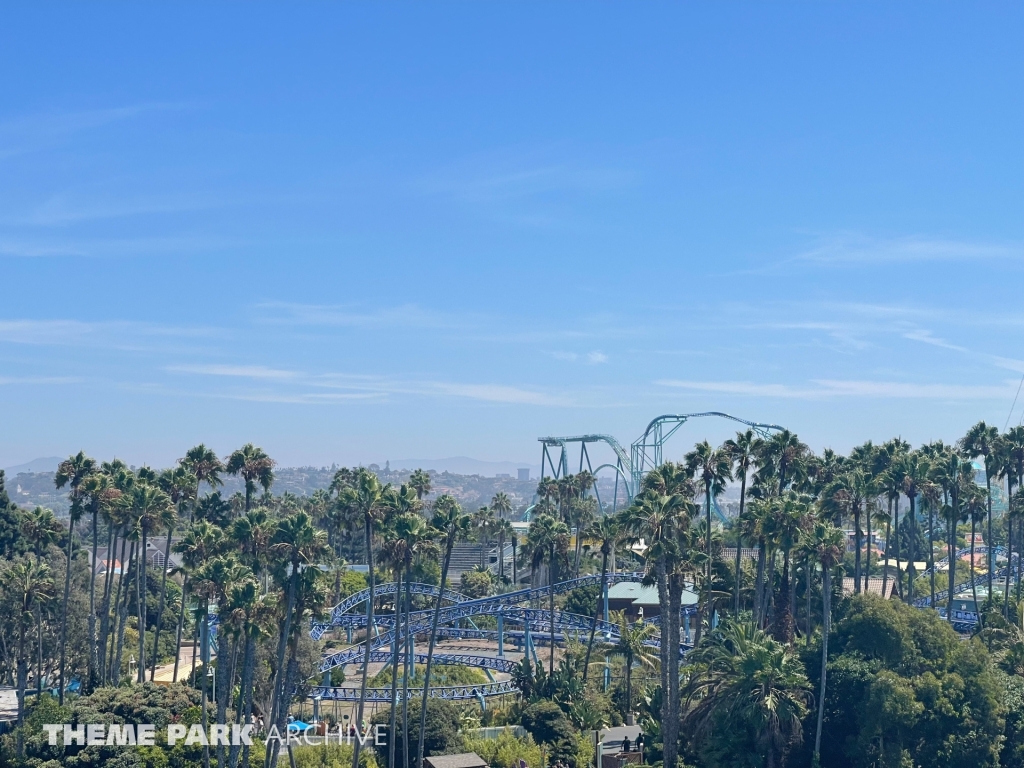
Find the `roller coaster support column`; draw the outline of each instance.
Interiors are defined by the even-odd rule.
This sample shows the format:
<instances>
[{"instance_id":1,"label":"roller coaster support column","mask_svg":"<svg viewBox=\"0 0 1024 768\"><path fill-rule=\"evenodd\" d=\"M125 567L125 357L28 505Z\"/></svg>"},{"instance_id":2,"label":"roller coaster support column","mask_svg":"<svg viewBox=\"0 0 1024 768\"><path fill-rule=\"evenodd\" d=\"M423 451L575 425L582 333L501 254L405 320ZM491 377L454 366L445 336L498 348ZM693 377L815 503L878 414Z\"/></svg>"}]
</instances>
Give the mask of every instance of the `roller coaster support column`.
<instances>
[{"instance_id":1,"label":"roller coaster support column","mask_svg":"<svg viewBox=\"0 0 1024 768\"><path fill-rule=\"evenodd\" d=\"M498 657L504 657L503 640L504 642L503 625L503 616L500 612L497 617L498 647Z\"/></svg>"}]
</instances>

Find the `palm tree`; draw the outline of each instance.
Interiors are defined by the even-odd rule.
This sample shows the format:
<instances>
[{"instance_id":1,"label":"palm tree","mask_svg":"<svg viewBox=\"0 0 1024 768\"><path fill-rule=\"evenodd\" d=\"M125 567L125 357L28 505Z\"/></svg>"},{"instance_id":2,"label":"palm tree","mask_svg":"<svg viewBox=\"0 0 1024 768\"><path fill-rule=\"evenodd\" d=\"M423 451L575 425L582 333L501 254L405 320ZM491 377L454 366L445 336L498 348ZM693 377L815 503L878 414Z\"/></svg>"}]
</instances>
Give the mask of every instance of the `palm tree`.
<instances>
[{"instance_id":1,"label":"palm tree","mask_svg":"<svg viewBox=\"0 0 1024 768\"><path fill-rule=\"evenodd\" d=\"M710 589L712 582L712 571L713 567L711 545L712 515L712 500L724 492L726 482L732 480L732 461L730 452L723 448L715 449L705 440L697 445L694 450L685 455L684 462L688 472L703 491L705 499L705 520L708 533L707 540L706 584L708 591L704 599L705 610L710 608ZM698 613L698 633L703 623L703 617ZM706 610L708 621L712 621L710 610Z\"/></svg>"},{"instance_id":2,"label":"palm tree","mask_svg":"<svg viewBox=\"0 0 1024 768\"><path fill-rule=\"evenodd\" d=\"M471 526L470 516L463 514L458 502L451 496L445 493L434 502L434 514L431 525L444 542L444 551L440 587L435 603L429 638L428 651L424 675L417 752L416 768L422 768L423 764L426 722L427 703L434 647L436 640L443 595L446 585L452 550L456 542L467 537ZM359 768L355 762L352 768Z\"/></svg>"},{"instance_id":3,"label":"palm tree","mask_svg":"<svg viewBox=\"0 0 1024 768\"><path fill-rule=\"evenodd\" d=\"M971 525L970 558L972 595L976 608L980 612L980 608L977 604L977 586L975 582L975 541L978 524L984 522L986 510L984 494L973 483L966 488L962 489L964 510L968 514Z\"/></svg>"},{"instance_id":4,"label":"palm tree","mask_svg":"<svg viewBox=\"0 0 1024 768\"><path fill-rule=\"evenodd\" d=\"M987 559L987 584L988 594L991 599L992 591L995 559L992 549L994 545L993 536L991 480L998 470L996 458L999 433L998 428L981 421L971 427L960 441L960 447L968 458L983 457L986 481L987 529L985 540L989 548L989 555Z\"/></svg>"},{"instance_id":5,"label":"palm tree","mask_svg":"<svg viewBox=\"0 0 1024 768\"><path fill-rule=\"evenodd\" d=\"M961 521L962 511L961 506L962 492L974 486L972 468L969 462L965 462L957 451L949 448L944 448L940 455L936 456L932 464L931 479L941 487L949 503L944 509L946 519L948 578L947 605L947 619L951 624L953 620L952 602L954 598L955 574L957 561L955 557L957 541L957 524ZM972 557L972 581L974 579Z\"/></svg>"},{"instance_id":6,"label":"palm tree","mask_svg":"<svg viewBox=\"0 0 1024 768\"><path fill-rule=\"evenodd\" d=\"M212 449L207 448L204 444L200 444L188 450L183 458L179 459L178 465L195 477L195 490L190 508L189 523L193 520L199 492L204 481L212 491L223 485L220 475L225 469L223 464Z\"/></svg>"},{"instance_id":7,"label":"palm tree","mask_svg":"<svg viewBox=\"0 0 1024 768\"><path fill-rule=\"evenodd\" d=\"M101 513L105 513L120 497L120 492L114 485L110 476L102 471L94 471L83 480L80 486L80 490L85 505L91 514L92 522L92 550L89 586L89 634L90 646L89 651L88 684L90 689L95 686L99 663L97 645L95 596L96 566L98 547L98 519Z\"/></svg>"},{"instance_id":8,"label":"palm tree","mask_svg":"<svg viewBox=\"0 0 1024 768\"><path fill-rule=\"evenodd\" d=\"M809 510L806 500L790 490L783 497L772 499L769 515L765 522L767 537L776 549L782 551L783 563L779 599L774 619L773 635L781 642L792 645L793 637L793 607L790 603L790 574L791 554L798 541L801 532L806 528Z\"/></svg>"},{"instance_id":9,"label":"palm tree","mask_svg":"<svg viewBox=\"0 0 1024 768\"><path fill-rule=\"evenodd\" d=\"M375 577L373 553L373 536L374 530L386 510L387 502L385 491L376 475L361 467L356 473L350 486L343 488L338 499L349 511L350 519L359 521L363 527L367 565L367 576L369 590L364 656L362 670L360 698L356 714L357 727L362 721L364 712L368 674L371 642L370 635L373 629ZM361 744L357 739L353 752L353 768L358 768L358 760Z\"/></svg>"},{"instance_id":10,"label":"palm tree","mask_svg":"<svg viewBox=\"0 0 1024 768\"><path fill-rule=\"evenodd\" d=\"M841 562L845 549L846 537L842 530L824 521L818 521L811 532L810 543L817 561L822 568L823 621L821 675L814 753L816 763L819 762L821 737L826 689L826 682L828 643L831 625L831 602L832 592L831 577L832 569Z\"/></svg>"},{"instance_id":11,"label":"palm tree","mask_svg":"<svg viewBox=\"0 0 1024 768\"><path fill-rule=\"evenodd\" d=\"M157 660L158 643L163 621L167 576L170 569L169 559L173 535L184 504L196 498L198 491L198 479L182 465L177 468L161 473L159 480L161 487L169 497L173 507L168 509L161 515L167 531L162 572L157 623L154 636L150 675L150 682L154 679Z\"/></svg>"},{"instance_id":12,"label":"palm tree","mask_svg":"<svg viewBox=\"0 0 1024 768\"><path fill-rule=\"evenodd\" d=\"M46 563L25 557L14 562L2 575L2 586L16 608L17 638L17 719L18 731L17 750L19 757L24 758L24 735L25 695L27 683L28 657L30 653L25 647L26 630L32 625L36 607L53 596L54 585L50 575L50 568Z\"/></svg>"},{"instance_id":13,"label":"palm tree","mask_svg":"<svg viewBox=\"0 0 1024 768\"><path fill-rule=\"evenodd\" d=\"M224 533L220 528L205 520L199 520L192 523L180 541L173 546L173 551L182 557L181 571L184 577L181 614L179 618L178 641L179 647L185 598L192 590L195 575L208 560L220 553L224 546ZM194 681L196 666L199 623L206 620L197 612L193 641L191 677ZM173 681L177 682L178 670L178 661L176 657Z\"/></svg>"},{"instance_id":14,"label":"palm tree","mask_svg":"<svg viewBox=\"0 0 1024 768\"><path fill-rule=\"evenodd\" d=\"M278 614L277 595L273 593L259 594L259 584L254 581L248 581L241 587L246 591L235 598L246 610L244 628L245 644L243 652L243 663L240 684L241 704L236 711L236 723L240 724L248 722L252 713L254 687L253 683L257 657L257 644L260 639L270 636L276 627ZM238 746L233 744L229 753L229 765L233 768L237 766ZM242 751L242 765L249 766L249 745L245 744ZM258 594L250 601L249 596L254 591Z\"/></svg>"},{"instance_id":15,"label":"palm tree","mask_svg":"<svg viewBox=\"0 0 1024 768\"><path fill-rule=\"evenodd\" d=\"M57 489L62 489L65 485L69 486L70 511L66 560L66 566L61 625L59 673L59 703L63 707L64 701L67 623L67 611L70 592L71 570L73 551L74 528L83 514L81 485L87 477L96 471L96 462L80 452L60 463L55 474L54 482Z\"/></svg>"},{"instance_id":16,"label":"palm tree","mask_svg":"<svg viewBox=\"0 0 1024 768\"><path fill-rule=\"evenodd\" d=\"M494 530L498 537L499 557L498 563L499 567L499 580L504 581L504 549L506 538L511 529L511 525L508 519L513 507L511 501L505 492L498 492L491 500L491 508L499 520Z\"/></svg>"},{"instance_id":17,"label":"palm tree","mask_svg":"<svg viewBox=\"0 0 1024 768\"><path fill-rule=\"evenodd\" d=\"M229 474L242 477L245 483L245 504L244 509L246 513L250 511L252 495L255 491L257 484L263 487L264 491L268 492L274 480L274 474L273 470L275 463L262 449L248 443L240 449L236 450L229 456L224 470Z\"/></svg>"},{"instance_id":18,"label":"palm tree","mask_svg":"<svg viewBox=\"0 0 1024 768\"><path fill-rule=\"evenodd\" d=\"M138 604L139 654L137 673L137 682L141 683L145 681L146 666L145 661L146 656L145 643L147 590L148 534L152 527L174 528L174 507L170 497L163 490L144 483L136 488L134 503L141 535L139 568L140 574L138 586L139 594Z\"/></svg>"},{"instance_id":19,"label":"palm tree","mask_svg":"<svg viewBox=\"0 0 1024 768\"><path fill-rule=\"evenodd\" d=\"M61 528L60 524L55 519L51 510L38 506L25 514L20 525L21 531L29 543L30 548L34 555L37 564L42 562L43 556L52 544L57 541ZM36 607L37 661L36 675L37 687L37 696L41 695L42 689L43 665L43 652L41 604L37 603Z\"/></svg>"},{"instance_id":20,"label":"palm tree","mask_svg":"<svg viewBox=\"0 0 1024 768\"><path fill-rule=\"evenodd\" d=\"M620 518L613 516L605 516L592 523L586 534L589 539L599 543L602 559L600 589L592 619L583 671L583 682L586 684L595 636L598 616L601 611L602 602L607 590L607 578L609 558L623 534Z\"/></svg>"},{"instance_id":21,"label":"palm tree","mask_svg":"<svg viewBox=\"0 0 1024 768\"><path fill-rule=\"evenodd\" d=\"M413 513L399 513L387 522L391 523L384 531L384 544L382 548L382 555L394 571L396 583L395 614L393 625L392 671L389 734L396 734L398 701L397 693L399 660L406 637L403 632L402 617L403 592L402 587L407 565L411 566L415 539L422 537L428 529L426 523L420 515ZM389 766L395 766L396 738L389 738ZM401 508L396 503L395 512ZM413 498L417 499L413 490Z\"/></svg>"},{"instance_id":22,"label":"palm tree","mask_svg":"<svg viewBox=\"0 0 1024 768\"><path fill-rule=\"evenodd\" d=\"M694 672L686 685L687 706L683 722L690 727L699 743L719 724L755 735L756 745L768 768L778 768L788 747L801 737L802 721L808 710L810 684L805 675L802 662L787 646L776 641L752 624L726 621L713 631L705 645L692 651L690 658Z\"/></svg>"},{"instance_id":23,"label":"palm tree","mask_svg":"<svg viewBox=\"0 0 1024 768\"><path fill-rule=\"evenodd\" d=\"M914 596L914 582L916 573L914 562L916 554L915 548L917 535L916 499L926 483L930 466L927 457L920 452L916 451L902 455L895 466L903 493L909 500L909 511L904 520L904 524L908 529L908 584L907 601L912 603Z\"/></svg>"},{"instance_id":24,"label":"palm tree","mask_svg":"<svg viewBox=\"0 0 1024 768\"><path fill-rule=\"evenodd\" d=\"M279 521L270 553L289 565L287 575L287 594L282 633L278 644L276 676L273 688L274 698L270 723L277 725L279 733L286 729L287 703L286 698L290 696L288 675L285 668L287 644L292 630L301 570L306 566L316 565L330 553L324 531L316 530L308 513L300 511ZM276 766L281 743L276 742L274 748L266 753L266 765ZM370 645L369 633L372 626L372 607L371 620L367 626L366 646ZM374 583L370 580L371 595ZM366 472L375 482L376 477Z\"/></svg>"},{"instance_id":25,"label":"palm tree","mask_svg":"<svg viewBox=\"0 0 1024 768\"><path fill-rule=\"evenodd\" d=\"M628 715L632 710L633 701L632 696L632 670L635 665L652 669L657 665L657 657L652 653L648 644L657 633L656 626L640 621L630 625L627 621L625 614L620 612L618 616L619 632L619 639L609 650L610 655L622 659L624 664L626 704L623 715Z\"/></svg>"},{"instance_id":26,"label":"palm tree","mask_svg":"<svg viewBox=\"0 0 1024 768\"><path fill-rule=\"evenodd\" d=\"M755 462L757 438L751 429L744 432L737 432L735 439L726 440L723 446L731 459L733 471L733 476L739 478L741 483L741 489L739 513L735 522L736 540L734 601L734 613L738 614L740 609L740 595L742 587L741 552L743 540L743 528L741 522L744 518L745 508L747 476L753 470Z\"/></svg>"},{"instance_id":27,"label":"palm tree","mask_svg":"<svg viewBox=\"0 0 1024 768\"><path fill-rule=\"evenodd\" d=\"M528 545L533 563L538 564L546 561L548 568L548 587L550 619L550 644L549 677L554 674L554 661L555 647L554 586L557 581L558 562L567 552L570 533L568 526L563 522L547 514L542 514L531 521L528 537Z\"/></svg>"},{"instance_id":28,"label":"palm tree","mask_svg":"<svg viewBox=\"0 0 1024 768\"><path fill-rule=\"evenodd\" d=\"M408 485L414 489L418 499L422 501L424 497L430 493L432 486L431 477L427 472L421 469L416 469L410 476Z\"/></svg>"}]
</instances>

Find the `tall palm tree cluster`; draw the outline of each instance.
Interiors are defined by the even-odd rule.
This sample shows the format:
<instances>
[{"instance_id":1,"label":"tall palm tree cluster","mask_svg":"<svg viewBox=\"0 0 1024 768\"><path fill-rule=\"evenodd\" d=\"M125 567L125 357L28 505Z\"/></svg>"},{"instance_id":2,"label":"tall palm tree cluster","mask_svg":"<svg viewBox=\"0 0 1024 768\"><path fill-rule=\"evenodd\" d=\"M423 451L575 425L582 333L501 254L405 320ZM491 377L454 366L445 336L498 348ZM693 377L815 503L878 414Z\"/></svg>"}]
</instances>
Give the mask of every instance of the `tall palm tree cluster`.
<instances>
[{"instance_id":1,"label":"tall palm tree cluster","mask_svg":"<svg viewBox=\"0 0 1024 768\"><path fill-rule=\"evenodd\" d=\"M804 683L782 691L796 661L793 649L799 636L807 642L819 631L822 651L815 748L819 752L833 598L842 581L834 578L843 567L851 593L878 592L909 602L926 597L930 606L943 607L952 622L955 588L967 573L976 593L979 581L986 584L989 606L1009 615L1012 568L1005 568L1002 599L995 597L996 556L976 554L976 545L1005 544L1011 563L1019 559L1024 498L1020 494L1024 469L1024 429L1017 427L1003 434L981 422L953 446L935 442L914 449L903 440L857 446L846 457L829 450L815 456L792 432L780 431L763 438L743 431L717 448L703 441L677 463L669 462L648 473L631 505L614 516L597 516L573 544L571 512L582 493L572 477L542 481L526 548L534 572L547 567L551 583L563 566L576 574L581 539L600 547L602 583L606 585L609 558L623 542L641 554L646 583L657 588L660 613L660 722L666 765L676 764L681 721L696 739L731 695L765 717L765 753L776 762L785 754L785 744L799 736L799 722L811 700ZM683 596L689 591L696 600L692 642L699 648L679 670ZM739 488L738 510L722 526L716 525L716 510L730 483ZM782 683L778 699L771 688L741 677L755 669ZM1005 486L1005 513L996 515L992 503ZM589 667L596 633L591 629L584 668ZM627 712L636 704L627 692ZM956 555L967 548L963 563ZM723 549L734 548L727 561Z\"/></svg>"}]
</instances>

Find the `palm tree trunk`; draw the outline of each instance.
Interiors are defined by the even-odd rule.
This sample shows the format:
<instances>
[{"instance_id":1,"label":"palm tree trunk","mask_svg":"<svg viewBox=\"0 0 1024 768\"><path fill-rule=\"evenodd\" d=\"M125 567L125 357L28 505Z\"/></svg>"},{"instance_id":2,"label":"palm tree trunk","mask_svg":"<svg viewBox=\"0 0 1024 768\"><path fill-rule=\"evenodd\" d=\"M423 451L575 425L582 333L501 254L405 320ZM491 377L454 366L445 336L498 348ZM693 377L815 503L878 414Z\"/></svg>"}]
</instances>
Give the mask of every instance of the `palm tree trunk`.
<instances>
[{"instance_id":1,"label":"palm tree trunk","mask_svg":"<svg viewBox=\"0 0 1024 768\"><path fill-rule=\"evenodd\" d=\"M203 600L201 620L203 664L201 676L201 720L203 732L209 734L208 712L209 644L209 609L208 600ZM210 768L210 753L208 744L203 745L203 762L204 768Z\"/></svg>"},{"instance_id":2,"label":"palm tree trunk","mask_svg":"<svg viewBox=\"0 0 1024 768\"><path fill-rule=\"evenodd\" d=\"M711 601L713 569L712 552L713 554L712 531L711 502L712 504L710 480L705 483L707 539L706 544L707 566L707 576L705 606L707 610L707 618L709 625L709 630L713 621ZM698 632L699 632L702 621L698 620Z\"/></svg>"},{"instance_id":3,"label":"palm tree trunk","mask_svg":"<svg viewBox=\"0 0 1024 768\"><path fill-rule=\"evenodd\" d=\"M167 575L169 563L169 557L174 530L174 526L172 525L167 528L167 539L164 554L163 572L161 580L161 584L158 613L153 645L153 650L150 674L150 681L152 682L155 676L155 669L157 664L158 648L158 643L163 621L166 591Z\"/></svg>"},{"instance_id":4,"label":"palm tree trunk","mask_svg":"<svg viewBox=\"0 0 1024 768\"><path fill-rule=\"evenodd\" d=\"M411 597L410 589L411 573L411 560L406 566L405 606L406 624L404 631L404 640L406 644L406 667L403 677L402 711L403 725L402 729L403 753L403 768L409 768L410 764L409 757L409 732L408 709L410 676L414 673L415 665L415 657L414 653L415 637L410 631Z\"/></svg>"},{"instance_id":5,"label":"palm tree trunk","mask_svg":"<svg viewBox=\"0 0 1024 768\"><path fill-rule=\"evenodd\" d=\"M602 546L602 557L601 586L596 603L591 625L583 670L583 677L584 689L588 677L589 667L595 636L597 623L602 604L603 597L606 587L608 559L608 554Z\"/></svg>"},{"instance_id":6,"label":"palm tree trunk","mask_svg":"<svg viewBox=\"0 0 1024 768\"><path fill-rule=\"evenodd\" d=\"M400 566L397 570L397 580L394 627L390 713L388 740L389 759L388 764L389 768L397 768L395 761L396 748L397 702L398 669L403 637L402 632L401 612L402 602L402 569Z\"/></svg>"},{"instance_id":7,"label":"palm tree trunk","mask_svg":"<svg viewBox=\"0 0 1024 768\"><path fill-rule=\"evenodd\" d=\"M980 614L979 607L977 603L977 590L975 578L975 545L976 523L975 517L972 512L971 517L971 532L970 555L972 596L975 606L975 611Z\"/></svg>"},{"instance_id":8,"label":"palm tree trunk","mask_svg":"<svg viewBox=\"0 0 1024 768\"><path fill-rule=\"evenodd\" d=\"M98 662L95 599L96 563L98 548L97 510L93 504L92 521L92 555L90 572L89 595L89 618L88 622L89 640L89 654L88 683L90 692L95 686L98 672Z\"/></svg>"},{"instance_id":9,"label":"palm tree trunk","mask_svg":"<svg viewBox=\"0 0 1024 768\"><path fill-rule=\"evenodd\" d=\"M1012 568L1013 540L1012 542L1013 526L1013 517L1008 515L1007 520L1007 560L1004 591L1004 600L1003 611L1004 619L1008 617L1008 602L1010 587L1010 576Z\"/></svg>"},{"instance_id":10,"label":"palm tree trunk","mask_svg":"<svg viewBox=\"0 0 1024 768\"><path fill-rule=\"evenodd\" d=\"M764 582L766 561L765 542L764 537L760 537L757 544L758 550L758 556L756 574L755 597L754 614L755 622L759 628L763 628L763 615L762 608L764 593Z\"/></svg>"},{"instance_id":11,"label":"palm tree trunk","mask_svg":"<svg viewBox=\"0 0 1024 768\"><path fill-rule=\"evenodd\" d=\"M18 616L18 649L17 672L17 724L18 728L17 751L19 757L23 758L25 753L24 742L24 732L25 704L25 696L27 685L27 677L28 665L25 653L25 631L23 617Z\"/></svg>"},{"instance_id":12,"label":"palm tree trunk","mask_svg":"<svg viewBox=\"0 0 1024 768\"><path fill-rule=\"evenodd\" d=\"M139 565L139 580L137 588L138 613L139 655L138 661L137 682L141 683L145 682L146 665L145 660L145 639L147 620L147 587L146 583L148 554L147 540L148 536L148 526L144 523L141 527L141 538Z\"/></svg>"},{"instance_id":13,"label":"palm tree trunk","mask_svg":"<svg viewBox=\"0 0 1024 768\"><path fill-rule=\"evenodd\" d=\"M513 536L512 546L513 554L513 588L516 588L517 580L517 560L516 556L517 544L517 535L514 531Z\"/></svg>"},{"instance_id":14,"label":"palm tree trunk","mask_svg":"<svg viewBox=\"0 0 1024 768\"><path fill-rule=\"evenodd\" d=\"M905 526L908 530L908 578L907 599L908 603L912 603L914 599L914 583L916 576L916 570L915 566L917 525L916 510L916 495L909 497L909 514L905 515L904 522Z\"/></svg>"},{"instance_id":15,"label":"palm tree trunk","mask_svg":"<svg viewBox=\"0 0 1024 768\"><path fill-rule=\"evenodd\" d=\"M779 602L774 619L774 635L777 640L788 645L792 645L793 638L792 615L792 608L790 602L790 552L786 549L783 554L783 567L780 587Z\"/></svg>"},{"instance_id":16,"label":"palm tree trunk","mask_svg":"<svg viewBox=\"0 0 1024 768\"><path fill-rule=\"evenodd\" d=\"M679 719L680 706L679 697L680 627L681 598L684 585L682 575L675 573L668 578L669 606L668 617L662 616L663 633L662 645L668 644L666 659L668 663L667 677L668 687L663 696L668 702L668 716L663 723L663 766L677 766ZM668 636L663 632L667 629Z\"/></svg>"},{"instance_id":17,"label":"palm tree trunk","mask_svg":"<svg viewBox=\"0 0 1024 768\"><path fill-rule=\"evenodd\" d=\"M118 635L120 612L121 594L127 574L125 556L127 545L127 532L121 536L121 544L117 588L112 607L112 623L109 644L108 662L106 664L104 681L105 685L114 679L114 669L115 648Z\"/></svg>"},{"instance_id":18,"label":"palm tree trunk","mask_svg":"<svg viewBox=\"0 0 1024 768\"><path fill-rule=\"evenodd\" d=\"M854 504L853 509L854 531L855 542L854 567L854 590L855 594L861 593L861 556L862 534L860 523L861 513L859 502Z\"/></svg>"},{"instance_id":19,"label":"palm tree trunk","mask_svg":"<svg viewBox=\"0 0 1024 768\"><path fill-rule=\"evenodd\" d=\"M372 525L370 516L368 511L364 516L364 529L365 543L368 567L368 579L369 589L364 657L361 676L361 687L356 716L356 729L361 731L365 704L369 662L371 650L371 635L374 624L374 604L375 578L372 545ZM358 768L359 763L358 759L361 747L361 739L357 738L354 745L352 768ZM438 598L439 605L444 589L443 579Z\"/></svg>"},{"instance_id":20,"label":"palm tree trunk","mask_svg":"<svg viewBox=\"0 0 1024 768\"><path fill-rule=\"evenodd\" d=\"M550 642L549 667L549 679L553 679L553 674L555 650L555 621L554 598L554 589L557 579L557 562L554 544L550 545L549 560L549 574L548 572L549 590Z\"/></svg>"},{"instance_id":21,"label":"palm tree trunk","mask_svg":"<svg viewBox=\"0 0 1024 768\"><path fill-rule=\"evenodd\" d=\"M886 546L883 554L884 558L883 569L883 582L882 589L883 597L887 597L888 593L887 584L888 586L889 562L892 542L891 533L891 500L890 502L889 517L886 523Z\"/></svg>"},{"instance_id":22,"label":"palm tree trunk","mask_svg":"<svg viewBox=\"0 0 1024 768\"><path fill-rule=\"evenodd\" d=\"M285 666L288 637L291 627L291 620L295 602L296 584L298 577L298 563L293 559L291 576L290 574L284 626L279 639L277 653L277 665L273 688L273 701L269 725L274 726L283 723L287 714L281 712L281 701L284 687L287 683ZM265 768L272 765L276 766L280 747L280 740L276 740L273 746L266 750L265 759ZM368 647L369 641L370 623L368 623L366 643ZM373 586L371 580L370 601L372 607Z\"/></svg>"},{"instance_id":23,"label":"palm tree trunk","mask_svg":"<svg viewBox=\"0 0 1024 768\"><path fill-rule=\"evenodd\" d=\"M928 505L929 524L929 555L928 564L930 576L930 601L929 606L934 609L935 603L935 576L934 553L934 504L930 501Z\"/></svg>"},{"instance_id":24,"label":"palm tree trunk","mask_svg":"<svg viewBox=\"0 0 1024 768\"><path fill-rule=\"evenodd\" d=\"M986 543L988 547L987 568L987 583L989 600L993 597L992 591L994 575L994 568L995 558L992 550L994 545L993 534L992 493L991 495L991 476L989 472L989 466L990 460L987 455L985 458L986 470L986 485L987 491L986 495L987 511L987 528Z\"/></svg>"},{"instance_id":25,"label":"palm tree trunk","mask_svg":"<svg viewBox=\"0 0 1024 768\"><path fill-rule=\"evenodd\" d=\"M662 723L667 723L670 713L671 702L669 695L668 675L669 671L668 657L670 644L667 624L670 612L669 579L666 558L662 554L655 563L658 595L662 626L661 641L659 645L659 672L663 695L660 715ZM632 701L631 696L627 694L625 715L629 716L632 712Z\"/></svg>"},{"instance_id":26,"label":"palm tree trunk","mask_svg":"<svg viewBox=\"0 0 1024 768\"><path fill-rule=\"evenodd\" d=\"M215 700L217 711L217 723L223 724L227 722L227 708L228 702L231 697L235 650L226 625L222 624L219 629L217 641L218 651L218 662L215 669L216 691ZM217 758L219 768L224 768L227 758L225 745L217 744Z\"/></svg>"},{"instance_id":27,"label":"palm tree trunk","mask_svg":"<svg viewBox=\"0 0 1024 768\"><path fill-rule=\"evenodd\" d=\"M106 684L106 671L107 645L109 626L110 599L113 581L113 557L116 546L115 528L111 520L108 526L108 545L106 551L106 561L104 587L102 601L98 644L99 656L99 679L101 686Z\"/></svg>"},{"instance_id":28,"label":"palm tree trunk","mask_svg":"<svg viewBox=\"0 0 1024 768\"><path fill-rule=\"evenodd\" d=\"M132 567L135 562L136 544L133 540L129 549L128 564L122 577L126 580L122 604L119 610L119 619L118 634L116 640L116 651L112 673L112 682L115 686L119 683L121 665L127 620L129 599L131 586L131 579Z\"/></svg>"},{"instance_id":29,"label":"palm tree trunk","mask_svg":"<svg viewBox=\"0 0 1024 768\"><path fill-rule=\"evenodd\" d=\"M36 609L37 649L37 667L36 684L37 702L41 700L42 688L43 666L43 650L42 629L41 606L37 605Z\"/></svg>"},{"instance_id":30,"label":"palm tree trunk","mask_svg":"<svg viewBox=\"0 0 1024 768\"><path fill-rule=\"evenodd\" d=\"M423 768L424 747L425 737L427 704L433 654L441 609L442 596L446 586L451 554L454 544L454 534L450 534L447 541L442 570L440 589L435 605L428 645L428 651L425 670L419 728L418 739L416 768ZM352 768L358 768L358 764L354 764Z\"/></svg>"},{"instance_id":31,"label":"palm tree trunk","mask_svg":"<svg viewBox=\"0 0 1024 768\"><path fill-rule=\"evenodd\" d=\"M806 571L805 578L806 604L805 644L809 646L811 637L811 610L812 574L813 562L809 553L804 563Z\"/></svg>"},{"instance_id":32,"label":"palm tree trunk","mask_svg":"<svg viewBox=\"0 0 1024 768\"><path fill-rule=\"evenodd\" d=\"M895 538L894 539L896 566L896 577L895 584L900 600L904 598L902 579L903 576L900 558L900 541L899 518L899 499L897 495L893 509ZM906 519L903 526L906 527Z\"/></svg>"},{"instance_id":33,"label":"palm tree trunk","mask_svg":"<svg viewBox=\"0 0 1024 768\"><path fill-rule=\"evenodd\" d=\"M952 610L955 582L955 576L957 561L955 558L956 548L956 522L957 518L956 505L956 494L952 496L952 506L947 524L947 544L948 580L947 603L947 620L951 625L953 622Z\"/></svg>"},{"instance_id":34,"label":"palm tree trunk","mask_svg":"<svg viewBox=\"0 0 1024 768\"><path fill-rule=\"evenodd\" d=\"M498 543L499 555L498 559L499 575L499 583L503 583L504 579L504 534L502 530L499 530L498 535Z\"/></svg>"},{"instance_id":35,"label":"palm tree trunk","mask_svg":"<svg viewBox=\"0 0 1024 768\"><path fill-rule=\"evenodd\" d=\"M766 582L763 597L763 603L761 609L762 624L767 627L770 619L773 619L774 605L774 579L777 562L777 552L773 547L767 559L767 567Z\"/></svg>"},{"instance_id":36,"label":"palm tree trunk","mask_svg":"<svg viewBox=\"0 0 1024 768\"><path fill-rule=\"evenodd\" d=\"M177 682L180 658L180 651L184 620L185 609L188 586L187 576L183 582L181 597L181 602L177 624L175 648L175 656L172 682Z\"/></svg>"},{"instance_id":37,"label":"palm tree trunk","mask_svg":"<svg viewBox=\"0 0 1024 768\"><path fill-rule=\"evenodd\" d=\"M816 764L820 763L820 750L826 687L828 645L831 622L831 569L823 562L823 628L821 674L814 753Z\"/></svg>"},{"instance_id":38,"label":"palm tree trunk","mask_svg":"<svg viewBox=\"0 0 1024 768\"><path fill-rule=\"evenodd\" d=\"M64 703L66 648L67 613L70 590L71 572L73 549L73 540L75 519L73 515L69 520L68 537L66 556L66 568L63 598L63 609L61 625L59 663L59 694L59 703L62 707Z\"/></svg>"},{"instance_id":39,"label":"palm tree trunk","mask_svg":"<svg viewBox=\"0 0 1024 768\"><path fill-rule=\"evenodd\" d=\"M741 481L741 492L739 512L736 522L736 553L735 562L734 613L738 616L740 608L740 599L742 584L741 556L742 540L742 531L741 524L743 520L745 499L746 474L744 471Z\"/></svg>"},{"instance_id":40,"label":"palm tree trunk","mask_svg":"<svg viewBox=\"0 0 1024 768\"><path fill-rule=\"evenodd\" d=\"M253 681L256 657L256 642L251 632L247 632L243 657L243 662L241 682L242 705L235 721L243 725L249 723L252 712L253 690ZM231 768L235 768L238 757L237 746L232 746L231 755L229 755L229 761ZM242 765L249 767L249 745L244 745L242 752Z\"/></svg>"},{"instance_id":41,"label":"palm tree trunk","mask_svg":"<svg viewBox=\"0 0 1024 768\"><path fill-rule=\"evenodd\" d=\"M873 546L871 531L871 512L869 508L865 513L866 521L866 540L865 563L863 587L863 591L867 594L869 585L871 562L871 554Z\"/></svg>"}]
</instances>

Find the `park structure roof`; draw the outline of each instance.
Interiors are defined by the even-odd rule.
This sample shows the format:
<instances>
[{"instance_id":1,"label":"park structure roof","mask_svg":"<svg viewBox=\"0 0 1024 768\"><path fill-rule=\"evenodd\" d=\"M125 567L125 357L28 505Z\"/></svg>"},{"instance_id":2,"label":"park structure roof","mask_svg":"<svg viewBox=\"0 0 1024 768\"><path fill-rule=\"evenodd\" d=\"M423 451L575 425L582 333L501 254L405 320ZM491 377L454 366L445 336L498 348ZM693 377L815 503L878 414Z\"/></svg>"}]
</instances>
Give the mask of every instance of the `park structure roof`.
<instances>
[{"instance_id":1,"label":"park structure roof","mask_svg":"<svg viewBox=\"0 0 1024 768\"><path fill-rule=\"evenodd\" d=\"M610 587L608 593L609 600L631 600L631 604L638 607L653 606L659 606L658 592L655 586L644 586L636 582L621 582ZM695 605L698 597L692 591L684 589L682 595L681 606Z\"/></svg>"}]
</instances>

